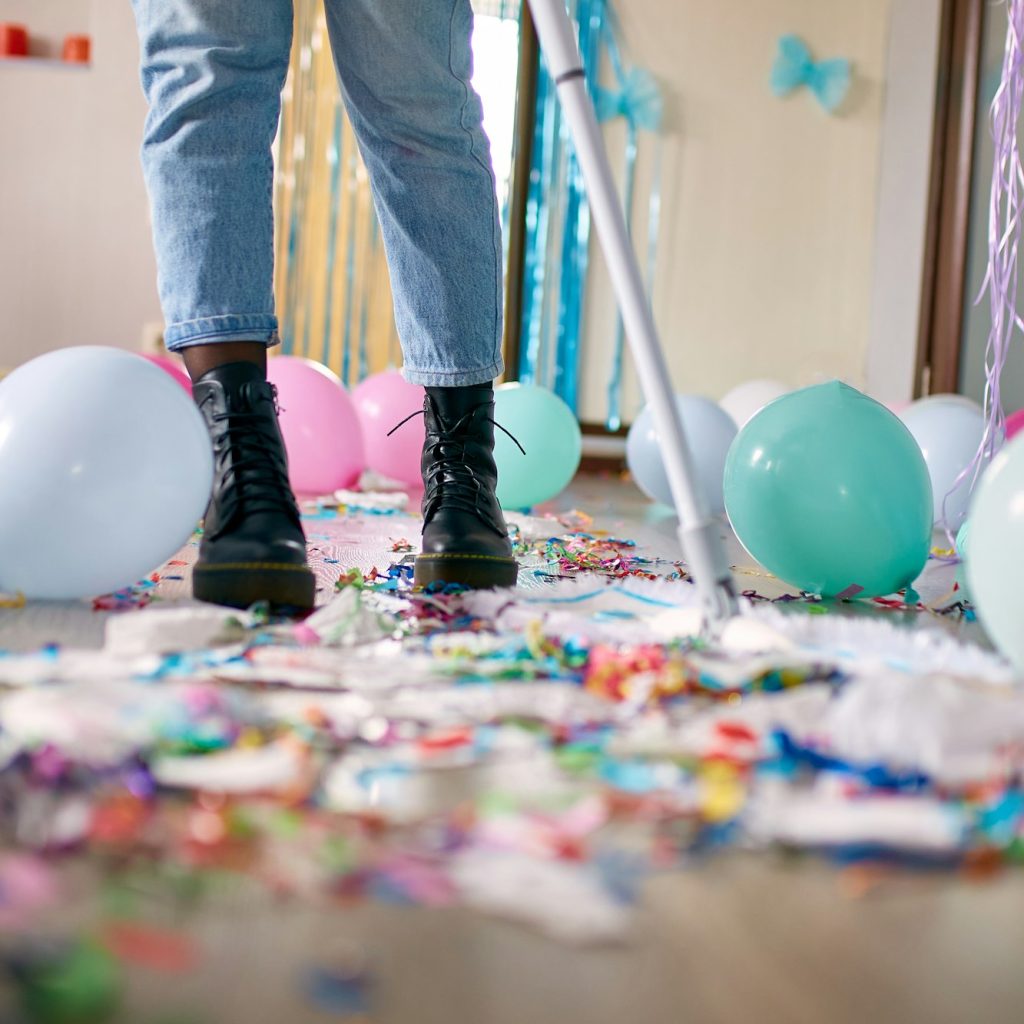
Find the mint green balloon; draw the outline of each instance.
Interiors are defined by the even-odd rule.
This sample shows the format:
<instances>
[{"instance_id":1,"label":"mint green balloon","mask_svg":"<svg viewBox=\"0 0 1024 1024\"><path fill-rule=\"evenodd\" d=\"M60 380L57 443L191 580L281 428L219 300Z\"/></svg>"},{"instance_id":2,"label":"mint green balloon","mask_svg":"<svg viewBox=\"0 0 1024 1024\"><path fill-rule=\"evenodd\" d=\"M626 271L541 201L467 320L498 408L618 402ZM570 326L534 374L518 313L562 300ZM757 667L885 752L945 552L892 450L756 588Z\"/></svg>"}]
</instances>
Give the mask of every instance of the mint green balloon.
<instances>
[{"instance_id":1,"label":"mint green balloon","mask_svg":"<svg viewBox=\"0 0 1024 1024\"><path fill-rule=\"evenodd\" d=\"M913 582L927 561L932 537L932 489L927 467L917 442L896 415L864 394L839 382L829 382L785 395L767 406L745 425L730 449L725 468L725 505L736 534L751 556L779 578L805 591L833 597L856 587L861 597L888 595Z\"/></svg>"},{"instance_id":2,"label":"mint green balloon","mask_svg":"<svg viewBox=\"0 0 1024 1024\"><path fill-rule=\"evenodd\" d=\"M958 598L974 602L970 589L967 572L967 566L970 532L970 519L964 521L957 534L955 541L955 551L960 560L955 573L955 580L960 588Z\"/></svg>"},{"instance_id":3,"label":"mint green balloon","mask_svg":"<svg viewBox=\"0 0 1024 1024\"><path fill-rule=\"evenodd\" d=\"M580 464L582 445L581 431L576 417L567 404L551 391L537 386L508 383L495 388L495 421L514 436L525 451L525 456L502 430L495 429L495 458L498 469L497 497L502 507L508 509L525 509L557 496L572 480Z\"/></svg>"}]
</instances>

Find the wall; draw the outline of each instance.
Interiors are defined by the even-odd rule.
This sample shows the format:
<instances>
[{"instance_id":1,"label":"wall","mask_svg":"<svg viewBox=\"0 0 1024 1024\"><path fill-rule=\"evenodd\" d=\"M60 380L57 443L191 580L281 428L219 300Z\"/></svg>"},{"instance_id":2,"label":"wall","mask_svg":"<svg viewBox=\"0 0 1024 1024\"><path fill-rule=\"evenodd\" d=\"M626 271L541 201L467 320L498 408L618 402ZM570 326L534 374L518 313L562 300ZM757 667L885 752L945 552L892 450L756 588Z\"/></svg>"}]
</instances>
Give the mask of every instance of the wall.
<instances>
[{"instance_id":1,"label":"wall","mask_svg":"<svg viewBox=\"0 0 1024 1024\"><path fill-rule=\"evenodd\" d=\"M59 53L61 39L70 32L88 32L93 38L93 66L85 70L42 64L0 62L0 130L3 134L0 187L0 366L11 366L49 349L80 343L138 347L145 324L160 320L146 199L137 155L145 108L137 80L137 47L130 4L125 0L0 0L0 20L28 24L36 53Z\"/></svg>"},{"instance_id":2,"label":"wall","mask_svg":"<svg viewBox=\"0 0 1024 1024\"><path fill-rule=\"evenodd\" d=\"M668 104L664 151L661 256L655 283L654 304L677 390L719 396L739 381L772 376L794 386L834 377L864 385L869 333L884 77L891 0L746 0L731 3L690 0L631 0L618 4L632 61L649 69L665 86ZM854 86L840 116L828 117L805 89L782 101L771 94L768 82L779 36L793 31L806 39L816 59L841 56L853 60ZM600 265L588 296L583 418L602 420L615 306ZM641 181L650 175L653 147L647 139L642 154ZM627 418L639 403L634 380L628 380ZM613 152L622 152L614 133L610 137Z\"/></svg>"},{"instance_id":3,"label":"wall","mask_svg":"<svg viewBox=\"0 0 1024 1024\"><path fill-rule=\"evenodd\" d=\"M654 303L677 389L719 396L740 380L772 375L796 386L834 375L864 385L868 368L885 64L890 9L933 0L751 0L619 0L631 58L657 75L667 89L661 253ZM24 21L55 45L70 30L93 34L95 62L88 72L49 66L0 67L0 124L5 132L0 170L0 368L68 343L100 343L137 347L145 324L160 321L146 204L137 154L144 108L137 81L134 27L128 0L0 0L0 20ZM778 37L788 31L803 34L817 57L846 56L855 62L856 86L841 116L828 118L805 91L783 101L769 94L768 77ZM583 373L583 417L602 420L614 316L612 296L598 259L587 311L588 344ZM917 293L900 287L875 317L874 349L892 347L894 310L901 311L902 366L908 364L906 340L916 329ZM652 149L647 139L641 156L639 202L650 178ZM883 360L874 364L872 386L896 379ZM627 416L640 404L635 383L627 372ZM609 132L613 151L621 154L621 128ZM889 237L916 238L910 227Z\"/></svg>"}]
</instances>

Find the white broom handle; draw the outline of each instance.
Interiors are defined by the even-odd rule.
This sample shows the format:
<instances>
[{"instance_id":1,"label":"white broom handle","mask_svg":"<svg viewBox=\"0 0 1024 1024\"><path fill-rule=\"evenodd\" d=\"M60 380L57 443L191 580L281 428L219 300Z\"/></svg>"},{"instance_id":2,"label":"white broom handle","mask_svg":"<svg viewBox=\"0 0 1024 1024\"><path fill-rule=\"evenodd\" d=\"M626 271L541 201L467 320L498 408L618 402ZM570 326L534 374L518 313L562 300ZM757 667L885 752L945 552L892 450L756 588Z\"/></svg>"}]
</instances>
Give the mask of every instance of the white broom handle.
<instances>
[{"instance_id":1,"label":"white broom handle","mask_svg":"<svg viewBox=\"0 0 1024 1024\"><path fill-rule=\"evenodd\" d=\"M591 212L608 268L645 398L650 404L661 445L666 472L680 524L680 537L696 579L705 594L705 603L719 607L716 614L731 614L736 607L721 608L723 597L710 598L710 588L722 586L731 591L731 577L718 532L699 482L677 408L668 369L605 150L594 107L586 90L582 60L563 0L529 0L539 40L571 131L591 208Z\"/></svg>"}]
</instances>

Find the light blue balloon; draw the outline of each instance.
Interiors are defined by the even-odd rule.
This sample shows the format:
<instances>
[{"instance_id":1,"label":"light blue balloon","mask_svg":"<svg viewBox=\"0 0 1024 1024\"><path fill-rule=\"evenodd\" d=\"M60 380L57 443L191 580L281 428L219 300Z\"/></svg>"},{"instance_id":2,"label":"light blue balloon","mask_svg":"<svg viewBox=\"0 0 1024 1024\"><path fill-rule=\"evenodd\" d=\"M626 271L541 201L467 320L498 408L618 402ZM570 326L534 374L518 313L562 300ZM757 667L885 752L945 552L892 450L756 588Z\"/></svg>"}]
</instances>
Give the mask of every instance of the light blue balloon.
<instances>
[{"instance_id":1,"label":"light blue balloon","mask_svg":"<svg viewBox=\"0 0 1024 1024\"><path fill-rule=\"evenodd\" d=\"M213 457L208 431L195 405L169 373L138 355L112 348L81 346L51 351L19 367L3 382L0 399L0 591L21 592L30 598L65 600L98 595L130 585L152 572L188 541L208 503L213 476Z\"/></svg>"},{"instance_id":2,"label":"light blue balloon","mask_svg":"<svg viewBox=\"0 0 1024 1024\"><path fill-rule=\"evenodd\" d=\"M803 590L831 597L852 592L864 597L890 594L913 582L928 560L932 531L932 495L927 466L917 443L899 418L875 400L840 382L829 382L783 396L763 409L745 425L730 449L725 472L725 504L735 532L750 555L778 577Z\"/></svg>"},{"instance_id":3,"label":"light blue balloon","mask_svg":"<svg viewBox=\"0 0 1024 1024\"><path fill-rule=\"evenodd\" d=\"M723 476L726 457L737 432L736 425L729 414L715 402L705 397L693 395L675 395L675 402L692 457L696 478L714 515L724 511ZM663 445L656 429L652 407L645 405L628 432L626 453L627 465L636 484L653 500L669 506L674 504L663 456Z\"/></svg>"},{"instance_id":4,"label":"light blue balloon","mask_svg":"<svg viewBox=\"0 0 1024 1024\"><path fill-rule=\"evenodd\" d=\"M984 628L1000 651L1024 674L1024 603L1021 598L1020 581L1024 574L1024 437L1018 436L996 456L982 478L970 507L969 555L966 566L969 590Z\"/></svg>"},{"instance_id":5,"label":"light blue balloon","mask_svg":"<svg viewBox=\"0 0 1024 1024\"><path fill-rule=\"evenodd\" d=\"M495 388L495 421L513 436L525 451L525 456L502 429L495 429L495 458L498 469L497 497L502 507L508 509L528 508L557 496L572 480L579 467L582 451L582 435L576 416L565 402L551 391L537 386L508 383Z\"/></svg>"}]
</instances>

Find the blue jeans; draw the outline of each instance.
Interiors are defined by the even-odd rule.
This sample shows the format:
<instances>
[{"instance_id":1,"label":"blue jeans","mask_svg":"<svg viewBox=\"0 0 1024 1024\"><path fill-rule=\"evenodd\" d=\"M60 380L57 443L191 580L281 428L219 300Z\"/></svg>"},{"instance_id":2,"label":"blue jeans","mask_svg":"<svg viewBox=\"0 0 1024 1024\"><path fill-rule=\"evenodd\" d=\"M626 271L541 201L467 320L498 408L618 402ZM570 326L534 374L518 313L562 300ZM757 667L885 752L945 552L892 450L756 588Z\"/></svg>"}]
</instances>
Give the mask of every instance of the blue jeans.
<instances>
[{"instance_id":1,"label":"blue jeans","mask_svg":"<svg viewBox=\"0 0 1024 1024\"><path fill-rule=\"evenodd\" d=\"M366 164L389 263L396 319L408 381L423 385L464 385L489 381L501 372L502 289L501 244L495 188L480 100L470 85L472 14L469 0L325 0L329 33L344 100ZM277 127L292 38L292 0L132 0L140 38L142 85L149 105L141 157L150 197L166 343L171 350L224 341L278 342L273 290L272 143Z\"/></svg>"}]
</instances>

